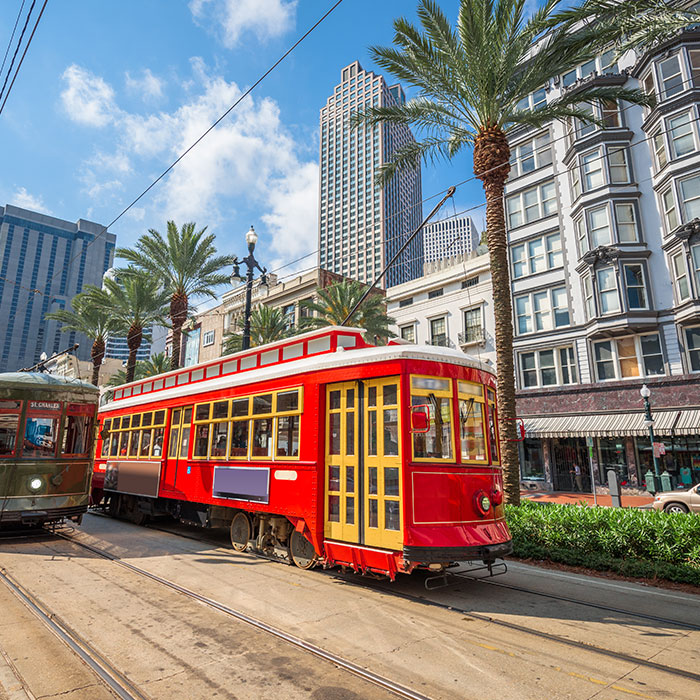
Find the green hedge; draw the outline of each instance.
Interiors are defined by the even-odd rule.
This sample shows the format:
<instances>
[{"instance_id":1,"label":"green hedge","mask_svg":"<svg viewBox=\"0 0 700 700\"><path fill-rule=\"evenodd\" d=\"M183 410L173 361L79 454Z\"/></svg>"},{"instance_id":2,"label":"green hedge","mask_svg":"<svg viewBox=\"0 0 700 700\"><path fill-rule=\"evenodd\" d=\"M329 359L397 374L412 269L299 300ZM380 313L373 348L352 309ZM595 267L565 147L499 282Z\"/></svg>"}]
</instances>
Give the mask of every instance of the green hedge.
<instances>
[{"instance_id":1,"label":"green hedge","mask_svg":"<svg viewBox=\"0 0 700 700\"><path fill-rule=\"evenodd\" d=\"M700 515L670 514L653 510L642 510L627 508L598 508L553 504L539 504L525 501L519 506L506 505L506 515L513 538L514 555L518 557L543 559L600 570L611 570L627 576L643 578L658 578L700 585Z\"/></svg>"}]
</instances>

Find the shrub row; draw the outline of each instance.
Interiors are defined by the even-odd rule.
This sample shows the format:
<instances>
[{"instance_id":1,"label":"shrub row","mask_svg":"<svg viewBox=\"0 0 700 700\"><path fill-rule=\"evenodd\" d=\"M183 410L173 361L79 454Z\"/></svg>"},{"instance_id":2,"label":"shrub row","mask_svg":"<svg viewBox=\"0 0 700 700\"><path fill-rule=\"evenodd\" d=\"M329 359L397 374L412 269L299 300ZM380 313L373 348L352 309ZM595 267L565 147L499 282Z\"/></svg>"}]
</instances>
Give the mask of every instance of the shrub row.
<instances>
[{"instance_id":1,"label":"shrub row","mask_svg":"<svg viewBox=\"0 0 700 700\"><path fill-rule=\"evenodd\" d=\"M615 508L595 508L555 504L539 504L525 501L519 506L506 505L506 515L513 539L514 555L518 557L543 559L600 570L611 570L627 576L643 578L655 578L700 585L700 516L684 514L670 514L659 511Z\"/></svg>"}]
</instances>

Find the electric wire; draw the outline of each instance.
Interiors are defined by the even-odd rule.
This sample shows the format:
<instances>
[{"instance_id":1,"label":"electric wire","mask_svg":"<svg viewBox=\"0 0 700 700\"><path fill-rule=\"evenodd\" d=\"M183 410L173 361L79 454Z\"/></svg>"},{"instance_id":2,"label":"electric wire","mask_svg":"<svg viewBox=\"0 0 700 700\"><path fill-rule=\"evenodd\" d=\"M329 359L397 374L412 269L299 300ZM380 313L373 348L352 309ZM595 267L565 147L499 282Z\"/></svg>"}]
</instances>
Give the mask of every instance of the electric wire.
<instances>
[{"instance_id":1,"label":"electric wire","mask_svg":"<svg viewBox=\"0 0 700 700\"><path fill-rule=\"evenodd\" d=\"M0 89L0 98L1 100L10 75L11 75L13 66L22 43L23 38L30 20L36 1L37 0L33 0L23 26L23 27L9 67L2 86Z\"/></svg>"},{"instance_id":2,"label":"electric wire","mask_svg":"<svg viewBox=\"0 0 700 700\"><path fill-rule=\"evenodd\" d=\"M3 59L2 63L0 66L0 76L3 74L6 63L7 57L13 42L16 31L26 0L21 0L20 8L15 21L14 25Z\"/></svg>"},{"instance_id":3,"label":"electric wire","mask_svg":"<svg viewBox=\"0 0 700 700\"><path fill-rule=\"evenodd\" d=\"M20 69L22 65L39 23L42 17L47 4L49 0L45 0L35 23L19 63L0 108L0 114L1 114L10 95L12 88L14 85Z\"/></svg>"}]
</instances>

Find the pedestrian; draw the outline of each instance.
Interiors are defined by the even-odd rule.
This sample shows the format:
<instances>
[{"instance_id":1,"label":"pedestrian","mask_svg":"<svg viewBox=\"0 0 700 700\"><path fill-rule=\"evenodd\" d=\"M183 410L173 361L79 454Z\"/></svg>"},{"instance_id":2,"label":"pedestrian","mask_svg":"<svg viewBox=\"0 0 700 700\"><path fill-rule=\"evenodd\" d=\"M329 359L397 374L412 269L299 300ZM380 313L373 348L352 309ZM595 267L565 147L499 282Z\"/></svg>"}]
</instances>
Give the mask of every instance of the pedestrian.
<instances>
[{"instance_id":1,"label":"pedestrian","mask_svg":"<svg viewBox=\"0 0 700 700\"><path fill-rule=\"evenodd\" d=\"M576 462L573 466L573 473L577 491L581 492L583 491L582 482L582 474L580 466Z\"/></svg>"}]
</instances>

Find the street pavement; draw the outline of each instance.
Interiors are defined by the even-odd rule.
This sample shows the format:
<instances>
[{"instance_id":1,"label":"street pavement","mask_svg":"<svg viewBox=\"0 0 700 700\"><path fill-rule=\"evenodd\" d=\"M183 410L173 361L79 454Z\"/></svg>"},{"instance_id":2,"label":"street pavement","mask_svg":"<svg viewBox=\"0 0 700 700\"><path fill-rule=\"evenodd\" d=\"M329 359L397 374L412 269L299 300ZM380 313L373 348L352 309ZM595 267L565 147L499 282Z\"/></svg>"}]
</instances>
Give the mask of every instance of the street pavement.
<instances>
[{"instance_id":1,"label":"street pavement","mask_svg":"<svg viewBox=\"0 0 700 700\"><path fill-rule=\"evenodd\" d=\"M175 527L190 538L88 514L75 536L128 562L299 637L432 698L520 700L527 699L699 698L700 632L677 624L636 617L636 610L700 627L700 597L511 563L508 572L489 583L456 577L447 587L427 592L422 575L399 577L395 584L332 571L305 571L245 554L235 554L225 543L226 534ZM152 698L312 698L316 700L391 697L387 692L230 618L64 541L0 543L0 566L48 606ZM45 644L39 640L8 648L0 626L0 648L22 672L36 664ZM590 605L552 598L549 594L564 596ZM93 696L65 694L71 699ZM66 689L57 683L55 695Z\"/></svg>"}]
</instances>

